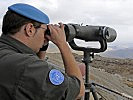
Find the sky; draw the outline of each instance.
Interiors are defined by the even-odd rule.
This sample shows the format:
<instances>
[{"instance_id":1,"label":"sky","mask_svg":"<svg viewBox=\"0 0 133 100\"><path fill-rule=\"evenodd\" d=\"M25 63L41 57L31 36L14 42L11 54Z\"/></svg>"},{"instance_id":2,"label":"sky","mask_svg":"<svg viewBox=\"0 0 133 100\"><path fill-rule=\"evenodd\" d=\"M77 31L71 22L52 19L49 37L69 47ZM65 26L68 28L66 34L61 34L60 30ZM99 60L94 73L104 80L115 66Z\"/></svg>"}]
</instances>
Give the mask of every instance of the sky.
<instances>
[{"instance_id":1,"label":"sky","mask_svg":"<svg viewBox=\"0 0 133 100\"><path fill-rule=\"evenodd\" d=\"M51 25L53 23L55 23L62 22L66 24L69 23L81 24L86 25L103 26L107 26L115 29L117 33L117 37L114 43L115 44L130 43L130 45L133 41L133 0L0 0L0 28L2 25L2 21L3 17L7 10L8 6L9 6L16 3L26 3L36 7L41 10L49 16ZM0 33L2 33L1 31L0 29Z\"/></svg>"}]
</instances>

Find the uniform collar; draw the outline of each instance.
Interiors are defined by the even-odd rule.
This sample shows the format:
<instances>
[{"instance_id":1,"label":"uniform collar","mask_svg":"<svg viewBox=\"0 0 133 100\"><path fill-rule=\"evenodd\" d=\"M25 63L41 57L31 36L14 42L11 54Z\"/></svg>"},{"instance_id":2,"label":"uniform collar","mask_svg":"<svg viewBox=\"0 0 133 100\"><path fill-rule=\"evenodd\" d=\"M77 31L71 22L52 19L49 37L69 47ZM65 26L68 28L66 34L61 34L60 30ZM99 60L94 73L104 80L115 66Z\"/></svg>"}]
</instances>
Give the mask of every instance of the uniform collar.
<instances>
[{"instance_id":1,"label":"uniform collar","mask_svg":"<svg viewBox=\"0 0 133 100\"><path fill-rule=\"evenodd\" d=\"M0 41L11 46L18 51L22 53L31 54L37 55L36 54L31 48L30 48L21 42L11 37L12 36L2 34L1 38L0 36Z\"/></svg>"}]
</instances>

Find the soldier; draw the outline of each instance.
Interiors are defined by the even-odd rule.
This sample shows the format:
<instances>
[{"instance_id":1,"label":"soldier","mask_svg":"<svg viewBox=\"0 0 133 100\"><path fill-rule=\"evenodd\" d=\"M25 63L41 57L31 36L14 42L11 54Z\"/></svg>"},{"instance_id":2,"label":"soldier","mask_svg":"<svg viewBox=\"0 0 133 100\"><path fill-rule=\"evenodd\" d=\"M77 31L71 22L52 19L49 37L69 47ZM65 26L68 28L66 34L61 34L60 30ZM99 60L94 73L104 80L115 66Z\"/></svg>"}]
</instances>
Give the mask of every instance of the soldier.
<instances>
[{"instance_id":1,"label":"soldier","mask_svg":"<svg viewBox=\"0 0 133 100\"><path fill-rule=\"evenodd\" d=\"M8 11L6 13L3 19L2 34L0 38L0 99L3 100L73 100L81 98L84 94L85 89L81 73L79 68L74 58L66 41L64 29L64 24L60 23L57 25L49 24L49 19L47 15L38 9L32 6L27 4L18 3L8 7ZM44 60L42 60L49 41L51 41L59 48L64 64L65 69L65 73L63 73L52 66ZM49 35L46 34L49 28L51 34Z\"/></svg>"}]
</instances>

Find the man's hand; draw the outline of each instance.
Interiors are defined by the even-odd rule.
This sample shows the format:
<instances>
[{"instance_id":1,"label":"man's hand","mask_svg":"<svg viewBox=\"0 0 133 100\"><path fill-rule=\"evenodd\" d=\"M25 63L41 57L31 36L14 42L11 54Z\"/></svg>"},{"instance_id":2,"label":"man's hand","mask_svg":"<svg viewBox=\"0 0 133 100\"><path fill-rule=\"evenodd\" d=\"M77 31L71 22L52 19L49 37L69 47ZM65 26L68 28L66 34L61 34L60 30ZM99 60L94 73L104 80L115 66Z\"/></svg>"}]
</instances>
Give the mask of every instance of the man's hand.
<instances>
[{"instance_id":1,"label":"man's hand","mask_svg":"<svg viewBox=\"0 0 133 100\"><path fill-rule=\"evenodd\" d=\"M85 64L81 63L79 64L78 65L78 66L80 70L83 77L85 76L86 67Z\"/></svg>"},{"instance_id":2,"label":"man's hand","mask_svg":"<svg viewBox=\"0 0 133 100\"><path fill-rule=\"evenodd\" d=\"M48 35L45 36L49 39L47 40L49 40L53 42L57 47L59 47L63 44L66 43L66 38L64 30L64 25L61 23L58 24L60 25L54 24L56 25L50 24L52 25L48 25L48 27L50 30L50 36Z\"/></svg>"}]
</instances>

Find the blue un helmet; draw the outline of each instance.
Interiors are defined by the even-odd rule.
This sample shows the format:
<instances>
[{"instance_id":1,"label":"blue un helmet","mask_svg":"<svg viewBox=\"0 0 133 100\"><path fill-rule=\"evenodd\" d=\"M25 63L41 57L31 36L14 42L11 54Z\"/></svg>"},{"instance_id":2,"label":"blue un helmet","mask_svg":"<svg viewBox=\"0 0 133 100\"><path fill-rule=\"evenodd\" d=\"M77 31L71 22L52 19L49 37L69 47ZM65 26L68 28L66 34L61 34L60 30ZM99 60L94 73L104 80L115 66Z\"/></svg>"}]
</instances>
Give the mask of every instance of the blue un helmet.
<instances>
[{"instance_id":1,"label":"blue un helmet","mask_svg":"<svg viewBox=\"0 0 133 100\"><path fill-rule=\"evenodd\" d=\"M16 13L28 18L36 21L44 24L49 24L50 21L49 20L48 16L44 13L38 9L30 5L21 3L17 3L17 4L12 5L8 7L8 10L14 11Z\"/></svg>"}]
</instances>

